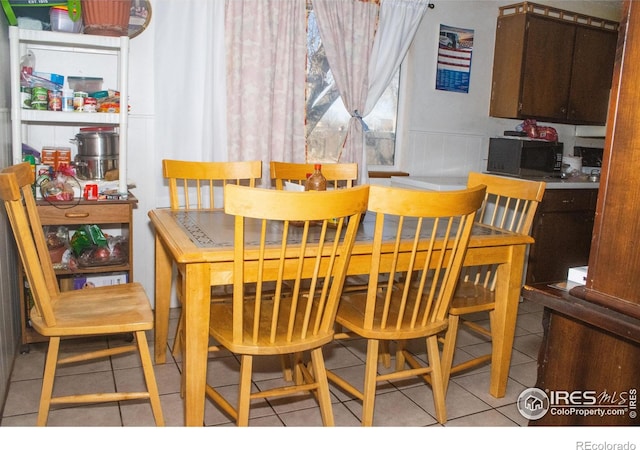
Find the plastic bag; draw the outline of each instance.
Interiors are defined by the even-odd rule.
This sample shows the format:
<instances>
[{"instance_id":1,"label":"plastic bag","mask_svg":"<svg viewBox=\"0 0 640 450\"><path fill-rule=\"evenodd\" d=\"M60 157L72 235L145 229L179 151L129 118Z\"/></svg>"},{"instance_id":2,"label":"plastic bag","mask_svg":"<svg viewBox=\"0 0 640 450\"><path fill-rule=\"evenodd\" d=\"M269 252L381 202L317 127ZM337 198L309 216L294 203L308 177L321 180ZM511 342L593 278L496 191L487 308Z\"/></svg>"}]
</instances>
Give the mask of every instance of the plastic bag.
<instances>
[{"instance_id":1,"label":"plastic bag","mask_svg":"<svg viewBox=\"0 0 640 450\"><path fill-rule=\"evenodd\" d=\"M557 132L554 127L544 126L538 126L535 119L525 119L519 128L526 133L528 137L534 139L538 139L555 142L558 140L558 136Z\"/></svg>"},{"instance_id":2,"label":"plastic bag","mask_svg":"<svg viewBox=\"0 0 640 450\"><path fill-rule=\"evenodd\" d=\"M57 179L43 181L40 185L41 192L43 199L44 199L50 202L61 201L72 201L74 198L74 191L72 185L63 180L56 178Z\"/></svg>"}]
</instances>

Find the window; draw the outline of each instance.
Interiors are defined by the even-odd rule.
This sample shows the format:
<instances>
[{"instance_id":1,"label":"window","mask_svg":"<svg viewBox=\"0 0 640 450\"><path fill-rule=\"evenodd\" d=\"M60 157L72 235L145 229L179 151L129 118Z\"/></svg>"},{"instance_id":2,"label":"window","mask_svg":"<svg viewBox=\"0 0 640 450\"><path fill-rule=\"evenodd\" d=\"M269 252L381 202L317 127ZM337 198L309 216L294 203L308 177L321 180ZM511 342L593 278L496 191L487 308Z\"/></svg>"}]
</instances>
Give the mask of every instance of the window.
<instances>
[{"instance_id":1,"label":"window","mask_svg":"<svg viewBox=\"0 0 640 450\"><path fill-rule=\"evenodd\" d=\"M311 4L307 1L307 71L306 94L306 125L305 129L307 153L306 158L308 162L338 162L341 154L350 115L344 106L337 89L326 57ZM371 113L363 118L369 129L365 134L368 164L372 166L393 166L395 162L395 145L399 84L399 70Z\"/></svg>"}]
</instances>

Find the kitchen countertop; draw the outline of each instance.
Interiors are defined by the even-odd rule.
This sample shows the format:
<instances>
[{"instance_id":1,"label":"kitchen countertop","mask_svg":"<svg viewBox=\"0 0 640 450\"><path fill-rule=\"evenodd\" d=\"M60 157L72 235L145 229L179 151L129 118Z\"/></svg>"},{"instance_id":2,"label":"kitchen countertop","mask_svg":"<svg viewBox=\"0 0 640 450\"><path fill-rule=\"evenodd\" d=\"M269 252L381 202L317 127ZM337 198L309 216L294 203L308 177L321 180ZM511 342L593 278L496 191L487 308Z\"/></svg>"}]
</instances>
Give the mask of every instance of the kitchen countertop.
<instances>
[{"instance_id":1,"label":"kitchen countertop","mask_svg":"<svg viewBox=\"0 0 640 450\"><path fill-rule=\"evenodd\" d=\"M392 186L440 191L446 191L462 189L466 188L467 177L459 177L447 176L443 177L433 176L391 176L391 183ZM525 179L536 181L542 181L546 182L546 189L598 189L600 183L596 182L589 182L587 176L564 179L549 177L525 177Z\"/></svg>"},{"instance_id":2,"label":"kitchen countertop","mask_svg":"<svg viewBox=\"0 0 640 450\"><path fill-rule=\"evenodd\" d=\"M391 185L399 187L423 189L438 191L448 191L462 189L466 189L467 177L446 177L424 176L391 176Z\"/></svg>"},{"instance_id":3,"label":"kitchen countertop","mask_svg":"<svg viewBox=\"0 0 640 450\"><path fill-rule=\"evenodd\" d=\"M546 189L599 189L599 182L593 182L589 181L587 177L581 177L565 179L546 177L539 177L537 178L524 178L526 179L530 179L534 181L542 181L546 182Z\"/></svg>"}]
</instances>

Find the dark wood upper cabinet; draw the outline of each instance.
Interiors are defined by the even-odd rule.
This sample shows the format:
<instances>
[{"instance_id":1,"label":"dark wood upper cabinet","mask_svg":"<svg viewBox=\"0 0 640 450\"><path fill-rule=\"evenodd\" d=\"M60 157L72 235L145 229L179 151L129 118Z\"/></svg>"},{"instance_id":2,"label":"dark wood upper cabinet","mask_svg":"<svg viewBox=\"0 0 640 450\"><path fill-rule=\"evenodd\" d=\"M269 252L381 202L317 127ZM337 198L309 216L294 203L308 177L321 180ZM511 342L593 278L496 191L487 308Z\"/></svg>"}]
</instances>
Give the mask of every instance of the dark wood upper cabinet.
<instances>
[{"instance_id":1,"label":"dark wood upper cabinet","mask_svg":"<svg viewBox=\"0 0 640 450\"><path fill-rule=\"evenodd\" d=\"M618 23L526 2L521 4L502 7L497 21L490 112L490 116L517 119L533 118L538 120L559 123L601 125L605 124L617 41Z\"/></svg>"},{"instance_id":2,"label":"dark wood upper cabinet","mask_svg":"<svg viewBox=\"0 0 640 450\"><path fill-rule=\"evenodd\" d=\"M568 104L567 116L571 123L579 123L604 124L607 117L608 104L611 90L612 76L615 59L615 51L617 43L617 34L609 31L577 26L576 31L576 37L574 49L570 94Z\"/></svg>"}]
</instances>

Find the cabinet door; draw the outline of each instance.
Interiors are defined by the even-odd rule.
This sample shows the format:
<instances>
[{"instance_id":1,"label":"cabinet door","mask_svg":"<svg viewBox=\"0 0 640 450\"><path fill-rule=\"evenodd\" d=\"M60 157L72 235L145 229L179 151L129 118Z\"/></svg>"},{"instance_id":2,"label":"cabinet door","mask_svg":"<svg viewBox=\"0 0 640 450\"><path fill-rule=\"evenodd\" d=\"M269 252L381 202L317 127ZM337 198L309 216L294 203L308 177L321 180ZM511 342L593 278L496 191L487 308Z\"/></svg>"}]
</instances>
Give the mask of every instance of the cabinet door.
<instances>
[{"instance_id":1,"label":"cabinet door","mask_svg":"<svg viewBox=\"0 0 640 450\"><path fill-rule=\"evenodd\" d=\"M536 221L532 234L535 240L530 250L527 272L527 284L562 281L567 279L568 268L588 265L594 218L593 212L587 211L575 211L571 212L550 212L541 214Z\"/></svg>"},{"instance_id":2,"label":"cabinet door","mask_svg":"<svg viewBox=\"0 0 640 450\"><path fill-rule=\"evenodd\" d=\"M523 56L525 52L524 40L526 24L526 16L522 14L500 17L497 21L492 80L492 87L490 105L490 117L517 118L519 114L521 74L523 67Z\"/></svg>"},{"instance_id":3,"label":"cabinet door","mask_svg":"<svg viewBox=\"0 0 640 450\"><path fill-rule=\"evenodd\" d=\"M571 64L573 53L576 26L542 17L530 16L527 22L527 33L525 53L525 60L523 68L520 113L520 117L533 117L543 120L564 120L566 116L571 75Z\"/></svg>"},{"instance_id":4,"label":"cabinet door","mask_svg":"<svg viewBox=\"0 0 640 450\"><path fill-rule=\"evenodd\" d=\"M532 230L532 236L535 240L530 249L527 267L526 280L527 284L562 281L567 279L568 268L588 265L598 189L548 189L536 213Z\"/></svg>"},{"instance_id":5,"label":"cabinet door","mask_svg":"<svg viewBox=\"0 0 640 450\"><path fill-rule=\"evenodd\" d=\"M572 77L569 102L568 118L572 123L585 124L602 124L606 122L617 41L617 32L577 26L573 63Z\"/></svg>"}]
</instances>

